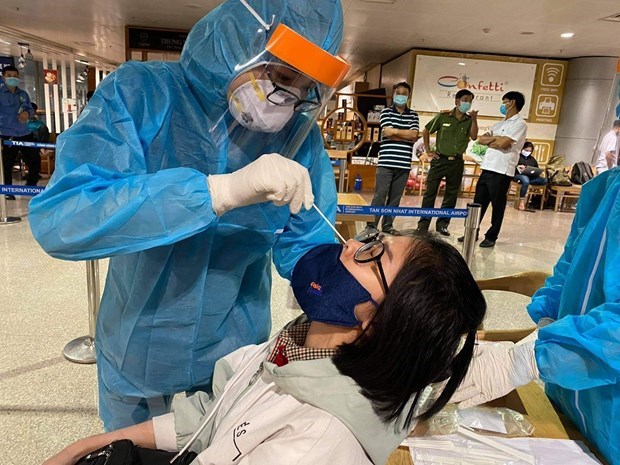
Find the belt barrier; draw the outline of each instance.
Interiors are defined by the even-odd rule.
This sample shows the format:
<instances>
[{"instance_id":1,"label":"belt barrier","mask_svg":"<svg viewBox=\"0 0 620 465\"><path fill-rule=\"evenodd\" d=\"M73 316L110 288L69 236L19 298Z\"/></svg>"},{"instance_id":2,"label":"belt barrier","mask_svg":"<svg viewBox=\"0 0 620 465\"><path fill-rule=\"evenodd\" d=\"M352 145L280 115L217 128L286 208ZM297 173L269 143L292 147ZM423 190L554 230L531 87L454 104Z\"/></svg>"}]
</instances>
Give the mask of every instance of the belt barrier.
<instances>
[{"instance_id":1,"label":"belt barrier","mask_svg":"<svg viewBox=\"0 0 620 465\"><path fill-rule=\"evenodd\" d=\"M466 218L468 215L468 209L453 209L431 208L396 207L380 207L351 205L337 205L337 213L342 214L372 215L379 216L396 216L419 217L431 217L454 218Z\"/></svg>"},{"instance_id":2,"label":"belt barrier","mask_svg":"<svg viewBox=\"0 0 620 465\"><path fill-rule=\"evenodd\" d=\"M50 143L45 143L26 141L15 141L8 139L3 140L3 145L8 146L13 146L33 148L54 149L56 148L56 144Z\"/></svg>"},{"instance_id":3,"label":"belt barrier","mask_svg":"<svg viewBox=\"0 0 620 465\"><path fill-rule=\"evenodd\" d=\"M94 344L95 329L100 300L99 260L87 260L86 264L89 323L89 334L71 341L63 348L63 354L69 361L86 364L96 363ZM41 186L2 185L0 187L0 224L9 224L21 221L20 217L6 217L6 202L5 195L35 196L46 188ZM56 144L21 141L3 140L0 146L0 182L4 182L4 177L2 153L3 146L10 146L47 149L54 149Z\"/></svg>"}]
</instances>

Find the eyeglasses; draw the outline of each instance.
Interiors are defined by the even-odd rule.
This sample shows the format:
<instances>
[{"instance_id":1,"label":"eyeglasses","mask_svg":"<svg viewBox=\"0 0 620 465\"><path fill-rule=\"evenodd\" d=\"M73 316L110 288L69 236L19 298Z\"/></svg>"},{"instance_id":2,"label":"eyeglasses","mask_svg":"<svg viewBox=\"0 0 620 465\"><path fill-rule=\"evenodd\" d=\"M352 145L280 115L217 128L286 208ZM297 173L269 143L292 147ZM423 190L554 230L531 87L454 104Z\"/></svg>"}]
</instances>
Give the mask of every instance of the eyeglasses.
<instances>
[{"instance_id":1,"label":"eyeglasses","mask_svg":"<svg viewBox=\"0 0 620 465\"><path fill-rule=\"evenodd\" d=\"M270 70L266 70L266 73L274 88L267 96L267 100L272 103L279 106L285 106L294 105L294 111L299 112L309 112L315 110L321 106L321 100L318 89L314 88L314 92L316 93L316 99L310 100L302 99L289 90L288 90L281 86L272 79Z\"/></svg>"},{"instance_id":2,"label":"eyeglasses","mask_svg":"<svg viewBox=\"0 0 620 465\"><path fill-rule=\"evenodd\" d=\"M376 262L381 278L381 282L386 295L389 289L381 261L381 258L385 251L385 245L381 240L382 236L378 234L373 237L375 238L370 237L366 243L355 252L354 259L356 262L362 264L367 263Z\"/></svg>"}]
</instances>

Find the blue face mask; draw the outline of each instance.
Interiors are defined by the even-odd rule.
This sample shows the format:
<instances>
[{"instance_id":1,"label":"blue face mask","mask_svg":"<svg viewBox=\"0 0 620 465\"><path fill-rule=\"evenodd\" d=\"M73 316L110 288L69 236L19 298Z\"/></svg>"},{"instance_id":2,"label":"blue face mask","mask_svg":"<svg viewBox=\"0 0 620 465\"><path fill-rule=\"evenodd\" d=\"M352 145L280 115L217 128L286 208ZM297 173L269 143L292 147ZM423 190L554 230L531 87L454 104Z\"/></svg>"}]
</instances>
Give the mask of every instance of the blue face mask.
<instances>
[{"instance_id":1,"label":"blue face mask","mask_svg":"<svg viewBox=\"0 0 620 465\"><path fill-rule=\"evenodd\" d=\"M471 106L471 103L469 102L460 102L459 106L459 110L460 112L465 114L466 113L470 110Z\"/></svg>"},{"instance_id":2,"label":"blue face mask","mask_svg":"<svg viewBox=\"0 0 620 465\"><path fill-rule=\"evenodd\" d=\"M15 77L6 77L5 80L6 85L7 85L11 87L16 87L19 85L20 81L20 79Z\"/></svg>"},{"instance_id":3,"label":"blue face mask","mask_svg":"<svg viewBox=\"0 0 620 465\"><path fill-rule=\"evenodd\" d=\"M505 116L507 113L507 111L506 104L504 104L502 103L499 110L501 114Z\"/></svg>"},{"instance_id":4,"label":"blue face mask","mask_svg":"<svg viewBox=\"0 0 620 465\"><path fill-rule=\"evenodd\" d=\"M406 105L408 100L408 96L406 95L394 95L393 100L394 104L398 106L402 106Z\"/></svg>"},{"instance_id":5,"label":"blue face mask","mask_svg":"<svg viewBox=\"0 0 620 465\"><path fill-rule=\"evenodd\" d=\"M296 299L309 320L342 326L352 327L360 324L354 313L356 305L370 301L377 306L370 294L353 276L340 261L342 246L338 244L326 244L315 247L301 257L295 267L292 275L291 284Z\"/></svg>"}]
</instances>

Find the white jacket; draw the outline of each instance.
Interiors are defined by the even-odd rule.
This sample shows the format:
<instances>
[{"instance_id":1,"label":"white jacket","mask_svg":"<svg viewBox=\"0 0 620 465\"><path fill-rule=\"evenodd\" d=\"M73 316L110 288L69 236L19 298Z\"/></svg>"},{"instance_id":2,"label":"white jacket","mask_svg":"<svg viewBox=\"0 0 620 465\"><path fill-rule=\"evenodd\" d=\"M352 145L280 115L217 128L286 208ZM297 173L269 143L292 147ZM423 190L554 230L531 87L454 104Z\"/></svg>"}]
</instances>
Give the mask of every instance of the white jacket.
<instances>
[{"instance_id":1,"label":"white jacket","mask_svg":"<svg viewBox=\"0 0 620 465\"><path fill-rule=\"evenodd\" d=\"M329 358L317 360L293 362L281 367L265 361L270 352L272 341L259 346L247 346L236 351L217 362L214 373L212 398L203 392L173 403L173 413L154 418L153 422L157 447L169 451L180 450L212 411L217 412L190 449L200 454L194 464L274 465L278 464L347 465L384 465L391 453L405 437L409 431L395 425L402 424L402 419L386 426L377 416L368 400L359 393L359 388L351 378L341 375Z\"/></svg>"}]
</instances>

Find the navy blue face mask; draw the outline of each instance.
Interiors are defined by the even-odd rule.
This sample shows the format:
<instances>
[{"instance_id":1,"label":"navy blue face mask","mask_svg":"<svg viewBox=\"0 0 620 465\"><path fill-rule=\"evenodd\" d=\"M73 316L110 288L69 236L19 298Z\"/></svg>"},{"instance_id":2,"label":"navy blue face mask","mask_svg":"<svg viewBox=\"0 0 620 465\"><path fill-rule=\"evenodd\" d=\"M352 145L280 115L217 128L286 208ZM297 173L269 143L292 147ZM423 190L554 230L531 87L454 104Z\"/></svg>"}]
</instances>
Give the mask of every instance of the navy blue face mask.
<instances>
[{"instance_id":1,"label":"navy blue face mask","mask_svg":"<svg viewBox=\"0 0 620 465\"><path fill-rule=\"evenodd\" d=\"M295 267L292 275L291 284L296 299L309 320L342 326L352 327L360 324L354 313L356 305L370 301L377 306L371 295L353 276L340 261L342 245L338 244L326 244L315 247L301 257Z\"/></svg>"}]
</instances>

